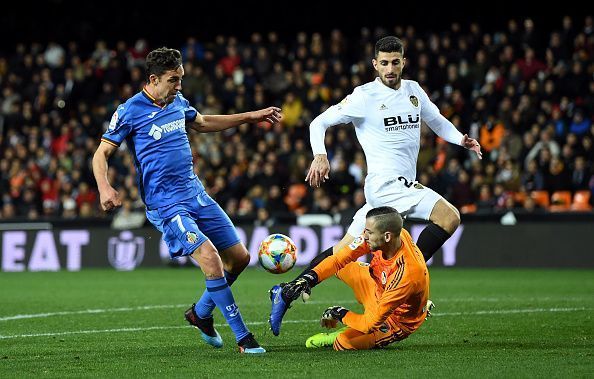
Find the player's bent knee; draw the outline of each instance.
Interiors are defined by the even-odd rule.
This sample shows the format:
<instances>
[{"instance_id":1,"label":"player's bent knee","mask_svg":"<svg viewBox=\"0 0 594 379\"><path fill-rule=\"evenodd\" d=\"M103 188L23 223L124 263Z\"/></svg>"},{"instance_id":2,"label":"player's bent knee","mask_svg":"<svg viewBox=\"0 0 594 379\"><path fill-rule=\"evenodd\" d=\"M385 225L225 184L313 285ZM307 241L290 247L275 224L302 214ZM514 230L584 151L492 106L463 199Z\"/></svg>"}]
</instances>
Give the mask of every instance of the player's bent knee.
<instances>
[{"instance_id":1,"label":"player's bent knee","mask_svg":"<svg viewBox=\"0 0 594 379\"><path fill-rule=\"evenodd\" d=\"M448 201L443 201L443 203L440 207L439 211L435 220L432 220L435 224L439 226L447 232L453 234L459 226L461 222L460 212L452 205Z\"/></svg>"},{"instance_id":2,"label":"player's bent knee","mask_svg":"<svg viewBox=\"0 0 594 379\"><path fill-rule=\"evenodd\" d=\"M250 260L250 256L249 251L248 253L246 249L246 254L240 257L234 265L233 265L235 269L242 271L249 265Z\"/></svg>"},{"instance_id":3,"label":"player's bent knee","mask_svg":"<svg viewBox=\"0 0 594 379\"><path fill-rule=\"evenodd\" d=\"M225 270L236 274L240 273L249 265L250 259L250 255L246 247L242 244L237 244L231 248L223 251L220 255L223 261Z\"/></svg>"},{"instance_id":4,"label":"player's bent knee","mask_svg":"<svg viewBox=\"0 0 594 379\"><path fill-rule=\"evenodd\" d=\"M450 218L451 218L451 226L453 230L457 229L461 222L461 218L459 210L452 206L452 210Z\"/></svg>"},{"instance_id":5,"label":"player's bent knee","mask_svg":"<svg viewBox=\"0 0 594 379\"><path fill-rule=\"evenodd\" d=\"M205 243L193 252L191 256L197 261L204 274L209 278L224 277L223 268L223 264L221 259L217 251L212 244Z\"/></svg>"}]
</instances>

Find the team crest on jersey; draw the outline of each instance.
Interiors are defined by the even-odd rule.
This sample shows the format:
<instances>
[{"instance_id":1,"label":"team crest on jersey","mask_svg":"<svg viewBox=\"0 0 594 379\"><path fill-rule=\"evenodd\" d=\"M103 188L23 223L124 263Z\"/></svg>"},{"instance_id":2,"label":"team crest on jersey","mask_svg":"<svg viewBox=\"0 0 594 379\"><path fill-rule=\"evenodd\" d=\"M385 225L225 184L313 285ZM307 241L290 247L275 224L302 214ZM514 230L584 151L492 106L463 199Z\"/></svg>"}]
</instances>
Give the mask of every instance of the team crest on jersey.
<instances>
[{"instance_id":1,"label":"team crest on jersey","mask_svg":"<svg viewBox=\"0 0 594 379\"><path fill-rule=\"evenodd\" d=\"M364 240L362 236L358 236L354 241L349 244L349 248L352 250L354 250L362 244L364 243Z\"/></svg>"},{"instance_id":2,"label":"team crest on jersey","mask_svg":"<svg viewBox=\"0 0 594 379\"><path fill-rule=\"evenodd\" d=\"M412 95L409 98L411 102L414 105L412 106L418 107L419 101L418 103L418 98L416 96Z\"/></svg>"},{"instance_id":3,"label":"team crest on jersey","mask_svg":"<svg viewBox=\"0 0 594 379\"><path fill-rule=\"evenodd\" d=\"M423 185L417 182L417 183L414 184L414 188L417 189L422 189L424 188Z\"/></svg>"},{"instance_id":4,"label":"team crest on jersey","mask_svg":"<svg viewBox=\"0 0 594 379\"><path fill-rule=\"evenodd\" d=\"M385 271L382 271L381 276L381 280L383 285L385 285L387 281L387 276Z\"/></svg>"},{"instance_id":5,"label":"team crest on jersey","mask_svg":"<svg viewBox=\"0 0 594 379\"><path fill-rule=\"evenodd\" d=\"M197 234L193 232L188 231L187 233L186 231L186 238L189 243L194 244L197 240Z\"/></svg>"}]
</instances>

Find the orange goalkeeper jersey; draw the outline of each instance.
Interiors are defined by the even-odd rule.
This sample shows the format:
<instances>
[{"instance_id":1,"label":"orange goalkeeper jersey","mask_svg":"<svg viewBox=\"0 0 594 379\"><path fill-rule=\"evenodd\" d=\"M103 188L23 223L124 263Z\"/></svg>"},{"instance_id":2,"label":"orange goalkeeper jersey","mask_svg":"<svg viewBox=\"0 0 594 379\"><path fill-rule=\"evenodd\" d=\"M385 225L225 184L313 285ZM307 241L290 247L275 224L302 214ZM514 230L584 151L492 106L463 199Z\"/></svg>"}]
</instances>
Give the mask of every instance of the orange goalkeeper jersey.
<instances>
[{"instance_id":1,"label":"orange goalkeeper jersey","mask_svg":"<svg viewBox=\"0 0 594 379\"><path fill-rule=\"evenodd\" d=\"M403 228L400 235L402 243L400 248L394 256L387 260L383 258L381 250L372 252L363 237L359 237L350 244L321 262L314 270L317 274L320 282L335 274L349 263L366 254L372 253L373 257L369 267L369 272L376 285L376 294L377 306L373 308L366 307L364 315L349 311L343 319L344 324L363 333L368 333L381 327L386 321L395 323L402 329L410 334L420 326L426 317L426 305L429 293L429 274L423 256L407 231Z\"/></svg>"}]
</instances>

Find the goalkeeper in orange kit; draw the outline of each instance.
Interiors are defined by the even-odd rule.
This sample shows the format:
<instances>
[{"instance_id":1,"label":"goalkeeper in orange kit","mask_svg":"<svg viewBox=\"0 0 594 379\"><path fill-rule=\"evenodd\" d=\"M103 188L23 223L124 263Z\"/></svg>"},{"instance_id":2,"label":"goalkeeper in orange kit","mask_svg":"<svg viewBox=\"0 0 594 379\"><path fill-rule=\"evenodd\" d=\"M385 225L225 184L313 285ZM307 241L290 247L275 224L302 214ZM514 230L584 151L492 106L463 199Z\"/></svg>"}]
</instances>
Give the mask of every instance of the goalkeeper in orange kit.
<instances>
[{"instance_id":1,"label":"goalkeeper in orange kit","mask_svg":"<svg viewBox=\"0 0 594 379\"><path fill-rule=\"evenodd\" d=\"M428 308L432 303L428 300L429 290L429 274L422 254L407 231L402 228L402 218L394 208L383 206L367 212L364 234L292 282L286 284L283 288L283 297L290 302L305 292L309 293L314 286L331 276L335 275L353 289L357 301L363 305L365 310L363 314L359 314L340 306L329 307L324 312L321 319L322 326L332 328L341 322L347 327L333 333L320 333L309 338L306 343L307 347L333 346L335 350L360 350L381 347L406 338L421 326L428 314ZM368 253L374 255L370 264L357 262L357 258Z\"/></svg>"}]
</instances>

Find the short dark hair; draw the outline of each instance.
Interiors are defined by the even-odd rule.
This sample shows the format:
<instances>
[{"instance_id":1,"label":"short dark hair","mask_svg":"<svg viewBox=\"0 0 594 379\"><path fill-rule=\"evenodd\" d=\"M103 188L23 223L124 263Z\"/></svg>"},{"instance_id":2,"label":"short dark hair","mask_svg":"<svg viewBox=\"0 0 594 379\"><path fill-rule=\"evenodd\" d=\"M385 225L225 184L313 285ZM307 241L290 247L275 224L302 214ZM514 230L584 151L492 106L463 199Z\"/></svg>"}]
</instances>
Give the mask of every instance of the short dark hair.
<instances>
[{"instance_id":1,"label":"short dark hair","mask_svg":"<svg viewBox=\"0 0 594 379\"><path fill-rule=\"evenodd\" d=\"M180 51L178 50L165 47L161 47L152 51L147 55L145 65L147 82L151 74L159 76L163 75L166 71L175 70L182 65L182 59Z\"/></svg>"},{"instance_id":2,"label":"short dark hair","mask_svg":"<svg viewBox=\"0 0 594 379\"><path fill-rule=\"evenodd\" d=\"M402 55L404 55L404 46L402 40L394 36L387 36L380 39L376 42L375 49L375 57L377 58L379 52L398 52Z\"/></svg>"},{"instance_id":3,"label":"short dark hair","mask_svg":"<svg viewBox=\"0 0 594 379\"><path fill-rule=\"evenodd\" d=\"M388 206L382 206L380 207L374 208L367 212L366 218L374 218L376 227L380 233L386 232L390 232L399 235L401 231L403 223L402 217L396 209Z\"/></svg>"}]
</instances>

